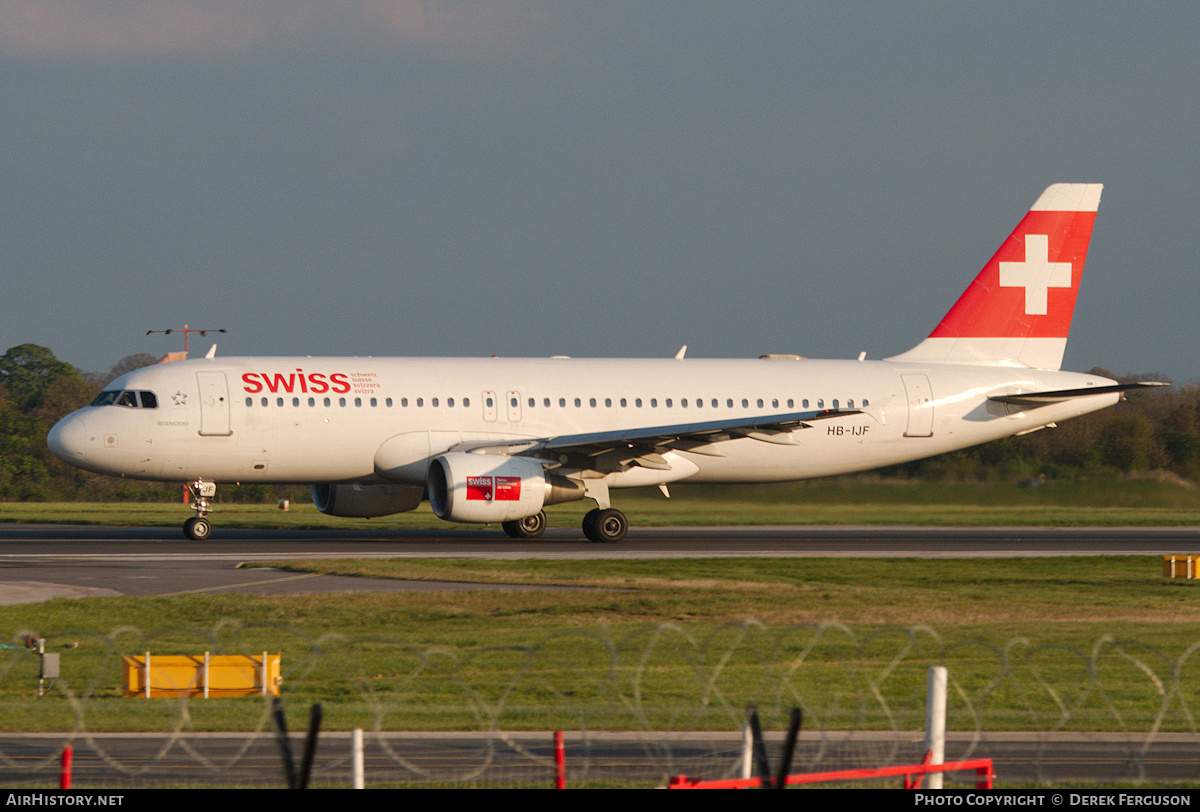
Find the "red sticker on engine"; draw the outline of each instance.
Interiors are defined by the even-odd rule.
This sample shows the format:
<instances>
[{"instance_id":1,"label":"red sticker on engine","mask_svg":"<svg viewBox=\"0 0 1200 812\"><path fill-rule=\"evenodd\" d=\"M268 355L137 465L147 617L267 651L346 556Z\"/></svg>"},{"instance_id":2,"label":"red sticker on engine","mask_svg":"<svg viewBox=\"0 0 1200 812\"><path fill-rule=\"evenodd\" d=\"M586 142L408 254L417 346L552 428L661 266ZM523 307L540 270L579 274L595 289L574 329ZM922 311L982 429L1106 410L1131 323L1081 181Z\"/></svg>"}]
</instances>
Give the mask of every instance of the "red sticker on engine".
<instances>
[{"instance_id":1,"label":"red sticker on engine","mask_svg":"<svg viewBox=\"0 0 1200 812\"><path fill-rule=\"evenodd\" d=\"M521 496L521 477L498 476L494 478L495 482L494 489L494 500L499 501L519 501Z\"/></svg>"},{"instance_id":2,"label":"red sticker on engine","mask_svg":"<svg viewBox=\"0 0 1200 812\"><path fill-rule=\"evenodd\" d=\"M493 478L488 476L475 476L467 478L466 489L466 499L478 501L491 501L493 498Z\"/></svg>"}]
</instances>

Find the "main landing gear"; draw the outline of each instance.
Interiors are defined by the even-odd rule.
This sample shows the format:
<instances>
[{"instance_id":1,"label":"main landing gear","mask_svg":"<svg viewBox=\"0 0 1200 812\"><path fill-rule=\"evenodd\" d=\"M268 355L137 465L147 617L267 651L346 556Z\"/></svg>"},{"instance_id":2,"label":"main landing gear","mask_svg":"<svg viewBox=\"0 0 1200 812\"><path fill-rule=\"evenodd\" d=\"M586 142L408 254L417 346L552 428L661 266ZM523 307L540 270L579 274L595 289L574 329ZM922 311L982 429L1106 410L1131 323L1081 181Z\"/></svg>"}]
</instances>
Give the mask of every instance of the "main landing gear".
<instances>
[{"instance_id":1,"label":"main landing gear","mask_svg":"<svg viewBox=\"0 0 1200 812\"><path fill-rule=\"evenodd\" d=\"M183 526L183 532L186 537L194 541L205 541L211 534L211 524L206 517L212 510L209 500L215 496L216 484L202 480L187 483L191 504L196 513L194 517L188 519Z\"/></svg>"},{"instance_id":2,"label":"main landing gear","mask_svg":"<svg viewBox=\"0 0 1200 812\"><path fill-rule=\"evenodd\" d=\"M591 541L597 543L612 543L622 541L628 530L628 521L623 513L611 507L607 480L603 478L584 480L585 496L596 501L597 508L590 511L585 515L582 524L584 535Z\"/></svg>"},{"instance_id":3,"label":"main landing gear","mask_svg":"<svg viewBox=\"0 0 1200 812\"><path fill-rule=\"evenodd\" d=\"M532 539L541 536L547 526L546 516L544 512L539 513L519 520L502 522L502 526L507 536L518 539Z\"/></svg>"},{"instance_id":4,"label":"main landing gear","mask_svg":"<svg viewBox=\"0 0 1200 812\"><path fill-rule=\"evenodd\" d=\"M597 508L588 512L583 519L582 528L585 535L590 541L598 543L609 543L621 541L625 536L628 530L628 520L621 511L612 508L604 509Z\"/></svg>"},{"instance_id":5,"label":"main landing gear","mask_svg":"<svg viewBox=\"0 0 1200 812\"><path fill-rule=\"evenodd\" d=\"M609 543L621 541L628 531L628 520L620 510L609 509L593 509L585 515L582 524L583 533L590 541L600 543ZM518 539L533 539L542 535L548 525L544 511L535 515L518 520L502 522L502 527L508 536Z\"/></svg>"}]
</instances>

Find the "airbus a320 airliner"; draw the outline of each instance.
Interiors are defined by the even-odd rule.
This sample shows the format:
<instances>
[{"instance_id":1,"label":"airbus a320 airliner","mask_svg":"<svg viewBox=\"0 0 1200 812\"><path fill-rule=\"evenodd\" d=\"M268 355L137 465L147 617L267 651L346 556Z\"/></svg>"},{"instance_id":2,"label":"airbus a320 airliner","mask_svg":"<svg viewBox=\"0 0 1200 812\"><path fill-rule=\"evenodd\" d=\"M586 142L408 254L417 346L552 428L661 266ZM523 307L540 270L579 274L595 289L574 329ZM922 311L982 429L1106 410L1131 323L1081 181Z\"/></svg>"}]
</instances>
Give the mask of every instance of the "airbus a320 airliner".
<instances>
[{"instance_id":1,"label":"airbus a320 airliner","mask_svg":"<svg viewBox=\"0 0 1200 812\"><path fill-rule=\"evenodd\" d=\"M628 520L610 504L611 490L683 482L779 482L854 472L921 458L1039 429L1115 404L1132 386L1094 375L1059 371L1102 187L1094 184L1057 184L1045 191L929 337L907 352L882 360L812 360L788 355L746 360L643 360L572 359L216 358L212 349L205 358L165 363L121 375L88 406L62 419L47 436L50 449L65 462L97 473L150 480L188 482L195 514L183 526L188 538L209 537L211 501L218 482L309 483L315 504L324 514L372 518L412 510L427 497L437 517L453 522L498 523L514 538L535 538L547 527L543 506L588 498L597 504L583 519L583 533L594 542L614 542L626 536Z\"/></svg>"}]
</instances>

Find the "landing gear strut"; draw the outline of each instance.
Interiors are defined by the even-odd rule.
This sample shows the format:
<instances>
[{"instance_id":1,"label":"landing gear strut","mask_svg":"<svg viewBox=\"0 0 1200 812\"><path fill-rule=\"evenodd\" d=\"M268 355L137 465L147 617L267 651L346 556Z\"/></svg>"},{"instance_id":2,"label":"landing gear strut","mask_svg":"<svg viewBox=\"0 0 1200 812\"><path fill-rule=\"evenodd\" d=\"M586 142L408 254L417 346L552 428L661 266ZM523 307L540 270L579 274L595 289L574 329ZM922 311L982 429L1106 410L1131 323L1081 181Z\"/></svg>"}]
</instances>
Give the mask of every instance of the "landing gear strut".
<instances>
[{"instance_id":1,"label":"landing gear strut","mask_svg":"<svg viewBox=\"0 0 1200 812\"><path fill-rule=\"evenodd\" d=\"M626 535L628 528L628 521L624 514L618 510L609 508L607 509L595 509L587 513L583 519L582 528L586 537L593 542L602 543L609 543L621 541Z\"/></svg>"},{"instance_id":2,"label":"landing gear strut","mask_svg":"<svg viewBox=\"0 0 1200 812\"><path fill-rule=\"evenodd\" d=\"M534 515L513 521L502 522L502 527L508 536L519 539L532 539L541 536L547 526L547 520L544 512L540 512Z\"/></svg>"},{"instance_id":3,"label":"landing gear strut","mask_svg":"<svg viewBox=\"0 0 1200 812\"><path fill-rule=\"evenodd\" d=\"M197 515L188 519L183 526L183 532L186 537L194 541L204 541L211 535L211 525L206 516L212 509L209 500L215 496L216 484L201 479L187 484L190 496L190 502Z\"/></svg>"},{"instance_id":4,"label":"landing gear strut","mask_svg":"<svg viewBox=\"0 0 1200 812\"><path fill-rule=\"evenodd\" d=\"M582 522L583 533L590 541L598 543L609 543L621 541L628 531L628 521L623 513L611 507L607 480L602 478L584 480L585 496L596 501L597 507L586 514Z\"/></svg>"}]
</instances>

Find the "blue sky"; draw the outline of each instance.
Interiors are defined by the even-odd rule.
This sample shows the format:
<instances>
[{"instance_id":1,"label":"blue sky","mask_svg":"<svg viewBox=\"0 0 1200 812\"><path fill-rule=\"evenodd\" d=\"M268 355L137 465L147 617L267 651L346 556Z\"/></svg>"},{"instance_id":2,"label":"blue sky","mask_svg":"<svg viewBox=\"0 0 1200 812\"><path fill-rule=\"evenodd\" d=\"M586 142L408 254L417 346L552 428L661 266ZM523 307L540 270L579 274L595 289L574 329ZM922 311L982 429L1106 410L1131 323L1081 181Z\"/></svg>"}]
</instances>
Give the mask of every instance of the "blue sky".
<instances>
[{"instance_id":1,"label":"blue sky","mask_svg":"<svg viewBox=\"0 0 1200 812\"><path fill-rule=\"evenodd\" d=\"M125 354L179 349L179 340L144 333L169 327L223 327L222 355L670 356L686 343L691 357L738 357L789 351L812 357L881 357L908 349L930 331L1042 190L1053 182L1101 182L1105 188L1064 366L1200 379L1200 283L1193 268L1200 209L1196 152L1200 141L1200 13L1193 3L981 4L589 3L243 2L124 0L89 3L0 0L0 270L7 284L0 348L33 341L85 370L104 370Z\"/></svg>"}]
</instances>

